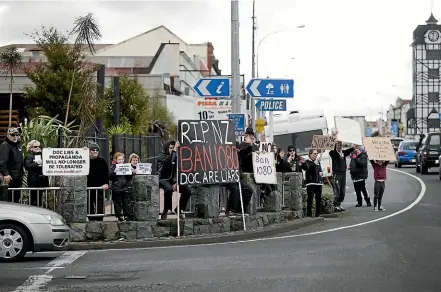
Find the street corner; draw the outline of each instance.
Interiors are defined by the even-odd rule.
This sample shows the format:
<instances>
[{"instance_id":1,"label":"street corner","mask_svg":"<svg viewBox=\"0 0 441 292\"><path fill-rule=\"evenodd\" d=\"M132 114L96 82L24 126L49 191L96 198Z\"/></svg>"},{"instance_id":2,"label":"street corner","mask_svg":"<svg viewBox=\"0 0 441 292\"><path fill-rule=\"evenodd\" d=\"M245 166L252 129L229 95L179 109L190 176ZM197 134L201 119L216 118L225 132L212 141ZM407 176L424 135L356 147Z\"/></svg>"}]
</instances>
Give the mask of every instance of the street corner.
<instances>
[{"instance_id":1,"label":"street corner","mask_svg":"<svg viewBox=\"0 0 441 292\"><path fill-rule=\"evenodd\" d=\"M268 218L268 225L257 226L250 224L250 229L246 230L215 233L213 229L201 227L207 231L201 234L182 235L181 237L172 236L165 237L164 227L176 232L176 222L174 228L172 222L164 223L158 223L163 226L162 237L148 238L137 238L134 236L127 239L123 238L128 234L124 231L126 227L120 227L120 234L116 234L111 240L95 240L75 241L70 243L66 248L68 250L97 250L120 249L145 248L159 248L179 246L192 246L212 244L220 244L234 242L240 242L253 240L257 240L293 231L312 226L323 224L326 220L322 217L316 218L306 218L290 220L283 220L275 218ZM135 232L136 228L146 228L146 222L130 222L132 227L127 229ZM234 219L239 222L243 219L240 217ZM101 222L103 227L109 222ZM227 221L234 218L221 218ZM204 219L208 222L214 219ZM229 222L230 226L237 224ZM219 226L219 223L213 222L213 224ZM188 230L184 225L182 230ZM264 222L263 215L260 221ZM198 225L201 220L197 218ZM239 229L241 224L237 223ZM98 238L96 234L94 238ZM185 222L180 223L185 225Z\"/></svg>"}]
</instances>

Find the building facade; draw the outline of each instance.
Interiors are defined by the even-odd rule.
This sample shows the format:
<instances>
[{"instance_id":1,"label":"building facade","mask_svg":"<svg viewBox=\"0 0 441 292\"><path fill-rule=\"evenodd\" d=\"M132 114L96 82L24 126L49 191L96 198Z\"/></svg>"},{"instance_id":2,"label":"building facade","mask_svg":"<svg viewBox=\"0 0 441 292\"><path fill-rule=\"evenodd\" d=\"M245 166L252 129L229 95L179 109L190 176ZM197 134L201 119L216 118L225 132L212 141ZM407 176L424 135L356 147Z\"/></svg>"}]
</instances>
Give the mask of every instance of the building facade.
<instances>
[{"instance_id":1,"label":"building facade","mask_svg":"<svg viewBox=\"0 0 441 292\"><path fill-rule=\"evenodd\" d=\"M413 60L413 94L410 108L407 113L407 135L417 135L426 133L432 131L439 131L440 127L440 114L441 110L440 103L440 77L441 55L441 25L439 25L437 19L431 14L425 25L418 25L413 34L412 52Z\"/></svg>"},{"instance_id":2,"label":"building facade","mask_svg":"<svg viewBox=\"0 0 441 292\"><path fill-rule=\"evenodd\" d=\"M395 137L405 137L407 133L407 114L411 106L410 107L412 100L406 99L397 98L394 105L391 104L387 112L387 135Z\"/></svg>"}]
</instances>

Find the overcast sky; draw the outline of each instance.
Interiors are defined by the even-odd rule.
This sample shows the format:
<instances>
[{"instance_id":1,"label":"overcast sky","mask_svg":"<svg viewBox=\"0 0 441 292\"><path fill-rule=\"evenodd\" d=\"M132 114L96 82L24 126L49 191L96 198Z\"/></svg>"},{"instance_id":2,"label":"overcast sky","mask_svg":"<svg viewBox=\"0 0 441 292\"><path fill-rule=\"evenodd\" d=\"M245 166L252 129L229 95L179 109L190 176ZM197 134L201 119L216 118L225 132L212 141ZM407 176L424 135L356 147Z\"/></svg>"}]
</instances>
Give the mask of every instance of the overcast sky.
<instances>
[{"instance_id":1,"label":"overcast sky","mask_svg":"<svg viewBox=\"0 0 441 292\"><path fill-rule=\"evenodd\" d=\"M276 77L295 78L295 99L288 104L291 109L316 108L324 109L327 115L357 115L376 116L383 106L384 113L397 96L411 99L411 51L412 33L417 24L424 24L431 14L431 0L256 0L257 26L257 43L266 35L275 31L291 29L268 37L261 44L259 50L259 77ZM100 24L104 43L118 42L163 24L188 43L212 42L224 74L230 74L230 0L168 1L103 1L99 2L89 1L0 1L0 45L30 42L25 34L43 25L53 25L62 30L70 29L75 18L93 11ZM240 28L241 72L248 80L251 76L252 0L240 0ZM435 17L441 20L441 5L434 1L433 10ZM294 29L297 25L306 25L304 29Z\"/></svg>"}]
</instances>

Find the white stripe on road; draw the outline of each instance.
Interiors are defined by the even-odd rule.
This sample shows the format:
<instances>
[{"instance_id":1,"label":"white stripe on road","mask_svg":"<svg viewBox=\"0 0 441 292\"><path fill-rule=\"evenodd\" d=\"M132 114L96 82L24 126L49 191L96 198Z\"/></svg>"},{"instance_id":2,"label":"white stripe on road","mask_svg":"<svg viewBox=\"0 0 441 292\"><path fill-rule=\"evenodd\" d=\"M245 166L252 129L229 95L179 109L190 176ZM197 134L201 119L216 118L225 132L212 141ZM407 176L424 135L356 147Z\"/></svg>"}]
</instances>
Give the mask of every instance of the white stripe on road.
<instances>
[{"instance_id":1,"label":"white stripe on road","mask_svg":"<svg viewBox=\"0 0 441 292\"><path fill-rule=\"evenodd\" d=\"M52 271L56 269L63 268L71 264L75 261L82 256L88 252L86 251L71 251L63 253L64 254L50 262L43 268L48 270L44 274L38 275L33 275L29 277L22 285L16 288L13 292L33 292L42 290L53 278L53 276L48 274L52 272Z\"/></svg>"},{"instance_id":2,"label":"white stripe on road","mask_svg":"<svg viewBox=\"0 0 441 292\"><path fill-rule=\"evenodd\" d=\"M403 209L391 214L375 219L369 221L363 222L356 224L350 225L319 231L300 234L290 235L275 237L252 239L248 240L225 242L220 243L198 244L188 245L174 246L160 247L138 248L114 249L98 250L94 250L89 252L97 252L120 251L143 250L162 249L181 248L185 248L203 246L211 246L232 244L245 243L276 240L287 239L306 236L321 234L352 228L374 223L394 217L399 215L411 209L417 205L421 201L425 194L426 190L426 185L421 179L414 175L405 172L400 170L392 169L387 168L387 170L396 172L407 175L414 179L418 181L421 186L421 190L417 198L409 205Z\"/></svg>"}]
</instances>

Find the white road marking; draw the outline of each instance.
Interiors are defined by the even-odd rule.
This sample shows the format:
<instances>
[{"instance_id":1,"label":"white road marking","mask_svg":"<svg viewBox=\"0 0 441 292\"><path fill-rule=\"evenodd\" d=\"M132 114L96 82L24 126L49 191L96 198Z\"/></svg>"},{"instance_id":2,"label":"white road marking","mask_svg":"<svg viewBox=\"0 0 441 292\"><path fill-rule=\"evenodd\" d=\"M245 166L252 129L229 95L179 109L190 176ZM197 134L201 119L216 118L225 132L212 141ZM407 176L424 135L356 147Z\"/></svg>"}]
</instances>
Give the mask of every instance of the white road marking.
<instances>
[{"instance_id":1,"label":"white road marking","mask_svg":"<svg viewBox=\"0 0 441 292\"><path fill-rule=\"evenodd\" d=\"M184 245L176 246L158 247L136 248L112 249L96 250L92 250L88 252L98 252L121 251L146 250L159 249L184 248L203 246L212 246L234 244L256 242L277 240L295 238L326 233L338 231L352 228L374 223L394 217L399 215L411 209L415 206L421 201L425 194L426 190L426 185L421 179L414 175L405 172L400 170L392 169L387 168L387 170L396 172L407 175L413 178L418 181L421 186L421 190L417 198L409 205L403 209L385 216L372 220L351 225L344 226L320 231L291 235L282 236L265 238L260 238L247 240L224 242L219 243L199 244Z\"/></svg>"},{"instance_id":2,"label":"white road marking","mask_svg":"<svg viewBox=\"0 0 441 292\"><path fill-rule=\"evenodd\" d=\"M82 256L88 252L86 251L70 251L64 253L64 254L50 262L43 268L48 270L44 274L38 275L33 275L29 277L22 285L16 288L13 292L33 292L42 290L48 283L52 280L53 276L49 275L53 270L66 267Z\"/></svg>"}]
</instances>

